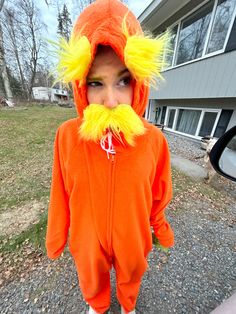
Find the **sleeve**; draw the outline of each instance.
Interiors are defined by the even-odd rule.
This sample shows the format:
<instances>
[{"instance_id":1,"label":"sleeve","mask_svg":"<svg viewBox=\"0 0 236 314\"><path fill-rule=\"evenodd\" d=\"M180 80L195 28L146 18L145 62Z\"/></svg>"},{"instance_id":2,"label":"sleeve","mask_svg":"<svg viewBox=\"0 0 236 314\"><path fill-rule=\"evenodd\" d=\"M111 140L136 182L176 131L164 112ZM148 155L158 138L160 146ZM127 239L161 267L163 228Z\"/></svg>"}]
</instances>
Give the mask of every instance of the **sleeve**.
<instances>
[{"instance_id":1,"label":"sleeve","mask_svg":"<svg viewBox=\"0 0 236 314\"><path fill-rule=\"evenodd\" d=\"M165 217L164 211L166 207L170 201L172 197L172 187L171 172L170 155L167 142L163 134L160 140L161 144L159 149L158 156L156 172L152 188L153 200L151 213L150 218L150 224L153 228L155 235L159 241L162 246L166 247L170 247L174 245L174 235L172 230L170 226Z\"/></svg>"},{"instance_id":2,"label":"sleeve","mask_svg":"<svg viewBox=\"0 0 236 314\"><path fill-rule=\"evenodd\" d=\"M50 198L48 213L48 220L46 238L46 244L47 254L49 258L54 259L58 258L61 254L67 242L68 233L70 220L69 207L69 198L65 188L63 177L63 162L62 157L60 154L59 128L57 132L54 144L54 155L52 173L52 178Z\"/></svg>"}]
</instances>

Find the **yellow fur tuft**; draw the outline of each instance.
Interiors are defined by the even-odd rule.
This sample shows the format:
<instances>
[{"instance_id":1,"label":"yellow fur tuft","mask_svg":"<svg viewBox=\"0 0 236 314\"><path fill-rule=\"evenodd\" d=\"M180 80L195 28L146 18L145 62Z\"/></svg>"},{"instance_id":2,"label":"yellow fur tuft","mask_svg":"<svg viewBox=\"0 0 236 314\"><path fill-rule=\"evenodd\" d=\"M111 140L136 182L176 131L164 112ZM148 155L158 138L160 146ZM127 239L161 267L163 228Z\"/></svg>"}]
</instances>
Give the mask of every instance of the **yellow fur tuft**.
<instances>
[{"instance_id":1,"label":"yellow fur tuft","mask_svg":"<svg viewBox=\"0 0 236 314\"><path fill-rule=\"evenodd\" d=\"M83 122L80 128L80 133L82 137L86 140L91 140L97 142L103 137L109 129L117 139L121 141L121 133L123 134L125 139L129 145L134 146L135 144L134 138L145 133L145 128L142 121L139 117L134 111L131 106L125 104L121 104L116 107L112 109L106 107L102 105L96 104L90 104L84 111L84 115Z\"/></svg>"},{"instance_id":2,"label":"yellow fur tuft","mask_svg":"<svg viewBox=\"0 0 236 314\"><path fill-rule=\"evenodd\" d=\"M167 31L159 37L153 38L150 36L137 35L129 36L126 24L124 19L122 26L123 32L127 39L126 45L124 51L124 60L127 67L137 81L144 81L148 85L150 84L155 87L156 81L157 78L163 79L161 72L164 65L164 53L169 52L168 48L170 40L170 33L171 32Z\"/></svg>"},{"instance_id":3,"label":"yellow fur tuft","mask_svg":"<svg viewBox=\"0 0 236 314\"><path fill-rule=\"evenodd\" d=\"M59 42L54 42L50 41L56 48L55 52L58 58L57 72L58 74L57 80L67 84L68 83L77 80L81 81L83 80L89 65L91 62L91 46L89 41L86 36L78 37L72 34L68 42L62 37L59 40Z\"/></svg>"},{"instance_id":4,"label":"yellow fur tuft","mask_svg":"<svg viewBox=\"0 0 236 314\"><path fill-rule=\"evenodd\" d=\"M122 27L123 33L127 39L129 37L129 33L127 25L127 17L129 13L129 10L125 15L122 22Z\"/></svg>"}]
</instances>

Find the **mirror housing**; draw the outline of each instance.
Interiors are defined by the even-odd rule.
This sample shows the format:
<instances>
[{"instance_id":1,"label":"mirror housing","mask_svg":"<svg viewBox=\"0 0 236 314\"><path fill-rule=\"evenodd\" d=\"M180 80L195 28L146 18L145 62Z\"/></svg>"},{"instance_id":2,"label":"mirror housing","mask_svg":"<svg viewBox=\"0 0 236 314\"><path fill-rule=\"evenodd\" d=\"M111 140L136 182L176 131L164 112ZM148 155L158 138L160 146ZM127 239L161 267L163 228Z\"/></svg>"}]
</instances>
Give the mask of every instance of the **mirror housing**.
<instances>
[{"instance_id":1,"label":"mirror housing","mask_svg":"<svg viewBox=\"0 0 236 314\"><path fill-rule=\"evenodd\" d=\"M233 155L233 158L234 164L230 166L233 171L227 171L226 173L222 166L223 164L224 159L225 159L227 154L225 154L227 147L227 146L234 137L236 134L236 126L235 126L230 129L221 137L219 139L213 147L209 155L211 163L213 167L218 173L227 178L231 180L236 182L236 150L229 150L234 153L235 151L235 159ZM225 164L227 164L227 159L226 162Z\"/></svg>"}]
</instances>

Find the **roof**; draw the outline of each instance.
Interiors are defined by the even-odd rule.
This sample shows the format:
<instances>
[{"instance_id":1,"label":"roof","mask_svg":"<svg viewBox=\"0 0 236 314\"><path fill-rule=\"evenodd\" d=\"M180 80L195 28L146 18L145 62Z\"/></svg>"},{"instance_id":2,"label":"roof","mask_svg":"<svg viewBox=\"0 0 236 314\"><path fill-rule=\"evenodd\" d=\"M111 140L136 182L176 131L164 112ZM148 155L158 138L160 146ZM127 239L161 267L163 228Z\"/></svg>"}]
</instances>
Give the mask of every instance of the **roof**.
<instances>
[{"instance_id":1,"label":"roof","mask_svg":"<svg viewBox=\"0 0 236 314\"><path fill-rule=\"evenodd\" d=\"M192 1L190 0L153 0L149 5L141 14L138 18L142 26L152 31L156 28L173 15L182 8L188 3Z\"/></svg>"}]
</instances>

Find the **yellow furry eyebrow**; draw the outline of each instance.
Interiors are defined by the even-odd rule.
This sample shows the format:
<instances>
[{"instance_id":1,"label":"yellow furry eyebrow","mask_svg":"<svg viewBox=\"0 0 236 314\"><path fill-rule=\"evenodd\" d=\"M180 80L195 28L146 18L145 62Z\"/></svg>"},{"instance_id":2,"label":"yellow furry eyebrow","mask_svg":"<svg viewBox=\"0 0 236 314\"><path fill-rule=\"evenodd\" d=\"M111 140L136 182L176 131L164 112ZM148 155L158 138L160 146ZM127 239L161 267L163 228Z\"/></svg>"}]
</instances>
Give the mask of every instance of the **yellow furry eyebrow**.
<instances>
[{"instance_id":1,"label":"yellow furry eyebrow","mask_svg":"<svg viewBox=\"0 0 236 314\"><path fill-rule=\"evenodd\" d=\"M123 32L127 39L126 45L124 51L124 60L127 67L137 81L143 81L145 84L155 86L157 78L163 79L161 72L164 65L164 53L169 50L170 32L168 31L161 35L155 38L149 35L144 36L139 34L133 35L130 36L128 30L126 23L125 17L122 24Z\"/></svg>"},{"instance_id":2,"label":"yellow furry eyebrow","mask_svg":"<svg viewBox=\"0 0 236 314\"><path fill-rule=\"evenodd\" d=\"M58 60L57 69L56 67L57 73L57 77L56 81L60 81L67 84L76 80L83 81L87 72L89 66L91 62L92 57L91 52L91 46L89 41L86 36L76 36L72 32L72 34L68 42L62 37L60 37L58 42L50 41L52 45L56 48L55 52L57 56Z\"/></svg>"}]
</instances>

